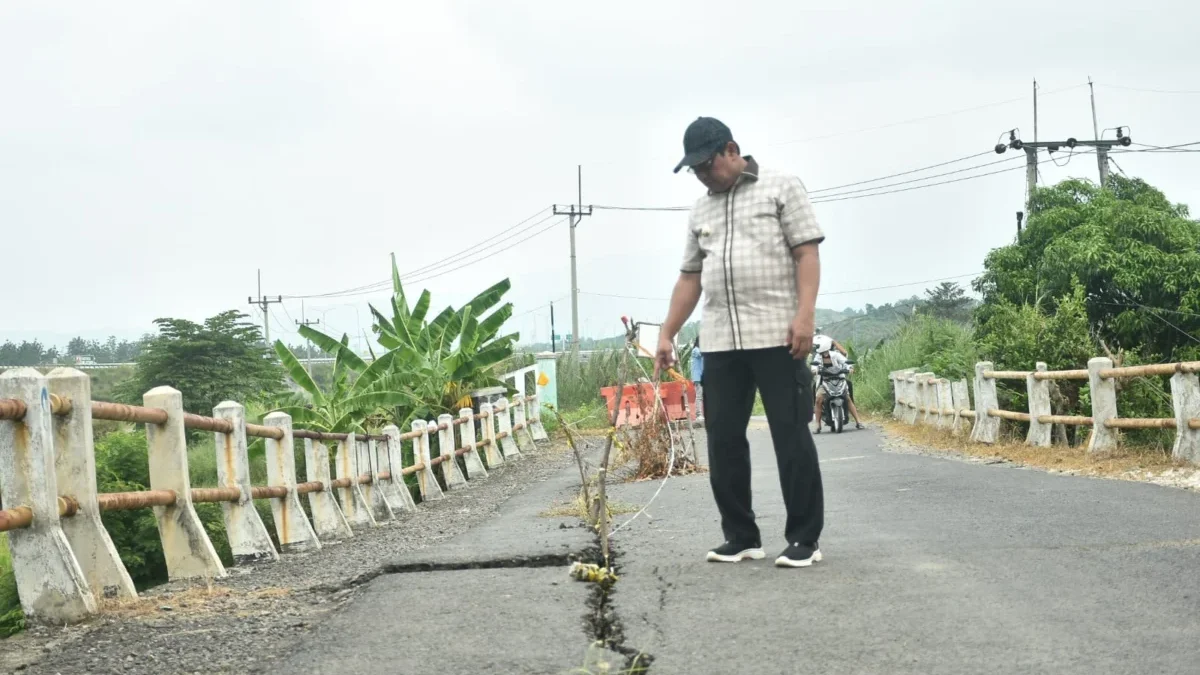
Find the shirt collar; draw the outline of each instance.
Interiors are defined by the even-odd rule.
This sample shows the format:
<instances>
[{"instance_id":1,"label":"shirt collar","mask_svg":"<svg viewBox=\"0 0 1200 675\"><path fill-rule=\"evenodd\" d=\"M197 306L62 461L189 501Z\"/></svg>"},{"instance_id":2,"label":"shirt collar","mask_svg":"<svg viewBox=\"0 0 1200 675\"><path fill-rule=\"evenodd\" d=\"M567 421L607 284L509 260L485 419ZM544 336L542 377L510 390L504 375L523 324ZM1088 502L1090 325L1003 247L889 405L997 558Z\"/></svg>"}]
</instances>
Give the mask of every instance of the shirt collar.
<instances>
[{"instance_id":1,"label":"shirt collar","mask_svg":"<svg viewBox=\"0 0 1200 675\"><path fill-rule=\"evenodd\" d=\"M744 158L747 162L746 166L736 180L734 184L730 189L731 190L745 182L753 182L758 180L759 167L755 158L751 155L746 155ZM709 190L707 195L711 196L718 194Z\"/></svg>"}]
</instances>

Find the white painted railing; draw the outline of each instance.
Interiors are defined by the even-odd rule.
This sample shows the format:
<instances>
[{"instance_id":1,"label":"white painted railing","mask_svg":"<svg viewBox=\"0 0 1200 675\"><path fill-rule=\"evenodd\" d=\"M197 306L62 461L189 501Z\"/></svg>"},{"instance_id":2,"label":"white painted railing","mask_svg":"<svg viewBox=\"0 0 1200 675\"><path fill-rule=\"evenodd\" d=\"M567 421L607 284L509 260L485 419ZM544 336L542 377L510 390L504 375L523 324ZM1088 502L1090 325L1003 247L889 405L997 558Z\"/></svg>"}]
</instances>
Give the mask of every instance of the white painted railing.
<instances>
[{"instance_id":1,"label":"white painted railing","mask_svg":"<svg viewBox=\"0 0 1200 675\"><path fill-rule=\"evenodd\" d=\"M72 368L59 368L45 375L32 368L15 368L0 375L0 531L7 531L20 602L28 621L62 623L79 621L97 612L99 597L134 598L138 594L101 520L100 512L154 507L170 579L221 578L227 573L192 505L203 502L222 503L226 531L235 563L280 561L288 553L322 548L322 540L352 538L356 528L374 527L395 519L398 513L420 509L403 477L414 474L420 503L444 498L469 482L486 478L488 469L518 458L537 441L547 439L536 394L460 410L458 416L415 421L407 433L392 425L367 435L293 429L290 415L268 414L261 425L246 423L244 406L234 402L221 403L208 418L183 412L181 392L164 386L146 393L141 407L91 401L89 375ZM146 491L98 495L91 420L106 419L145 424L147 430L150 488ZM219 486L211 488L190 487L185 430L189 428L214 432ZM265 438L268 486L251 485L246 438ZM251 501L268 498L272 505L278 550ZM294 440L303 439L307 482L297 481ZM405 466L401 453L404 443L412 443L414 462ZM334 444L335 477L330 475L330 444ZM302 507L300 497L307 496L311 517Z\"/></svg>"},{"instance_id":2,"label":"white painted railing","mask_svg":"<svg viewBox=\"0 0 1200 675\"><path fill-rule=\"evenodd\" d=\"M895 401L893 416L910 424L925 423L948 429L955 435L961 434L970 423L970 441L991 444L998 441L1001 419L1028 424L1026 444L1045 447L1051 446L1051 432L1054 424L1091 427L1087 448L1093 452L1114 450L1117 446L1121 429L1173 429L1177 432L1172 452L1175 458L1200 463L1200 362L1190 362L1122 367L1115 367L1110 358L1091 358L1086 369L1049 371L1045 363L1037 363L1033 371L995 371L991 362L976 363L974 381L975 405L972 409L966 378L953 383L932 373L907 369L890 373ZM1174 417L1168 418L1123 418L1119 416L1115 380L1143 376L1169 376ZM1050 380L1088 381L1092 410L1091 416L1053 415L1049 385ZM1003 410L999 407L996 380L1023 380L1027 391L1029 410L1024 412Z\"/></svg>"}]
</instances>

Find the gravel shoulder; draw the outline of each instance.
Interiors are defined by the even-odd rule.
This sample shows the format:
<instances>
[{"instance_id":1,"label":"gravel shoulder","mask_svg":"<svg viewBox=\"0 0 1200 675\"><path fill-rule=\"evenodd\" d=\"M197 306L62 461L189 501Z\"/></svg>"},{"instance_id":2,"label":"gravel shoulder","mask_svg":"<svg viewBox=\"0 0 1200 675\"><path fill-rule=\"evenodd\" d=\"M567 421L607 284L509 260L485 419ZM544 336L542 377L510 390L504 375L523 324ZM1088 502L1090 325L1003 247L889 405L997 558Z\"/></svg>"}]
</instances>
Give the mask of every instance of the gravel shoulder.
<instances>
[{"instance_id":1,"label":"gravel shoulder","mask_svg":"<svg viewBox=\"0 0 1200 675\"><path fill-rule=\"evenodd\" d=\"M539 444L538 448L490 472L488 479L448 493L444 500L421 504L417 513L402 515L396 522L358 531L352 539L325 542L320 552L281 555L280 563L229 568L229 577L206 586L182 582L168 583L143 592L137 602L110 606L96 618L70 627L36 626L19 635L0 642L0 673L240 673L265 671L311 636L316 624L349 603L360 580L379 574L401 557L448 540L499 515L502 503L574 465L573 457L563 444Z\"/></svg>"}]
</instances>

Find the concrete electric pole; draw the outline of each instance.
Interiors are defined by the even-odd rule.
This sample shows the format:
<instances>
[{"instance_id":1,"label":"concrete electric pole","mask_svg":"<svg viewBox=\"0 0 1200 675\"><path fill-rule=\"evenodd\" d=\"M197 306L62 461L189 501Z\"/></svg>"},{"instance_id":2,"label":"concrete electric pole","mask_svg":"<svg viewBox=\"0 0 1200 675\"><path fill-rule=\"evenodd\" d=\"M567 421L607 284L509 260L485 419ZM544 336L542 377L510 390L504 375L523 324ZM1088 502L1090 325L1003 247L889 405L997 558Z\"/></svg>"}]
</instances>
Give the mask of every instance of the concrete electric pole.
<instances>
[{"instance_id":1,"label":"concrete electric pole","mask_svg":"<svg viewBox=\"0 0 1200 675\"><path fill-rule=\"evenodd\" d=\"M582 188L581 165L578 165L578 200L576 204L567 206L553 205L553 215L568 215L570 219L570 255L571 277L572 329L571 350L577 352L580 338L579 332L578 293L576 253L576 228L583 216L591 216L593 209L589 204L585 212L582 205Z\"/></svg>"},{"instance_id":2,"label":"concrete electric pole","mask_svg":"<svg viewBox=\"0 0 1200 675\"><path fill-rule=\"evenodd\" d=\"M307 320L305 314L304 302L302 298L301 303L301 309L302 319L294 322L299 326L303 326L320 325L320 319L312 320ZM305 362L311 376L311 357L312 345L311 341L306 341L308 344Z\"/></svg>"},{"instance_id":3,"label":"concrete electric pole","mask_svg":"<svg viewBox=\"0 0 1200 675\"><path fill-rule=\"evenodd\" d=\"M1126 147L1131 144L1131 137L1124 134L1125 127L1116 128L1117 136L1116 140L1101 140L1081 141L1072 137L1064 141L1025 142L1017 138L1015 129L1009 132L1009 144L1000 143L995 146L995 153L1002 154L1009 148L1025 151L1027 163L1027 181L1028 195L1026 203L1026 213L1029 214L1030 201L1037 182L1038 150L1045 149L1052 154L1064 147L1071 149L1082 146L1095 148L1098 158L1101 188L1106 186L1109 178L1108 163L1108 154L1110 149L1117 146Z\"/></svg>"},{"instance_id":4,"label":"concrete electric pole","mask_svg":"<svg viewBox=\"0 0 1200 675\"><path fill-rule=\"evenodd\" d=\"M269 321L269 315L268 308L270 304L278 304L282 302L281 295L272 300L266 296L262 295L261 276L261 269L258 270L258 299L248 298L248 304L259 306L263 313L265 343L270 346Z\"/></svg>"}]
</instances>

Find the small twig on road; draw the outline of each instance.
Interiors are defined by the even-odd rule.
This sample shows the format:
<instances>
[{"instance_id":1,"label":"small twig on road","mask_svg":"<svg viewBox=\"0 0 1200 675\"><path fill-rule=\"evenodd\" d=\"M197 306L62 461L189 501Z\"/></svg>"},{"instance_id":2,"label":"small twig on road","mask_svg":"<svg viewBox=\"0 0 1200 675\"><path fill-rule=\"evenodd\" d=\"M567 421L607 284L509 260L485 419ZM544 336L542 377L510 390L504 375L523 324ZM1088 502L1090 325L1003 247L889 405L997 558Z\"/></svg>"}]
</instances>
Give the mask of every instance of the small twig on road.
<instances>
[{"instance_id":1,"label":"small twig on road","mask_svg":"<svg viewBox=\"0 0 1200 675\"><path fill-rule=\"evenodd\" d=\"M584 469L584 461L571 433L569 427L555 406L547 404L547 406L555 416L563 430L566 436L568 445L573 452L576 459L581 478L581 488L585 506L590 509L591 500L587 483L586 473Z\"/></svg>"},{"instance_id":2,"label":"small twig on road","mask_svg":"<svg viewBox=\"0 0 1200 675\"><path fill-rule=\"evenodd\" d=\"M599 515L599 529L601 541L601 549L605 568L609 568L609 549L608 512L606 494L606 469L602 466L598 471Z\"/></svg>"}]
</instances>

